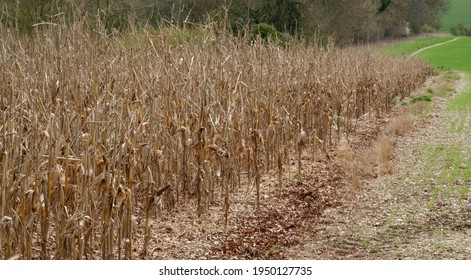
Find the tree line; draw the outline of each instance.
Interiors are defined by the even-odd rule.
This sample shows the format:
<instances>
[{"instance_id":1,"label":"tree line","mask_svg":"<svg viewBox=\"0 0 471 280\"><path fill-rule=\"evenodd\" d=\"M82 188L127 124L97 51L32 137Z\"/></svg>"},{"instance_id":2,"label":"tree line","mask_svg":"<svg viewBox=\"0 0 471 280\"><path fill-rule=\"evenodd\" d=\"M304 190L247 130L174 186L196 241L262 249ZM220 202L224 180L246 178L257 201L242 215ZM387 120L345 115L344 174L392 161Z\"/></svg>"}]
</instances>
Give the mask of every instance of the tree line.
<instances>
[{"instance_id":1,"label":"tree line","mask_svg":"<svg viewBox=\"0 0 471 280\"><path fill-rule=\"evenodd\" d=\"M403 36L410 33L416 34L436 30L441 26L439 16L447 10L446 0L176 0L23 0L3 2L1 20L2 24L28 31L35 24L52 20L54 16L68 10L72 7L78 7L92 15L99 13L110 28L126 28L131 15L142 23L157 25L166 22L174 24L200 24L210 21L222 22L235 33L242 33L249 27L261 24L267 24L273 27L279 32L310 38L317 36L334 36L338 43L378 41L386 38Z\"/></svg>"}]
</instances>

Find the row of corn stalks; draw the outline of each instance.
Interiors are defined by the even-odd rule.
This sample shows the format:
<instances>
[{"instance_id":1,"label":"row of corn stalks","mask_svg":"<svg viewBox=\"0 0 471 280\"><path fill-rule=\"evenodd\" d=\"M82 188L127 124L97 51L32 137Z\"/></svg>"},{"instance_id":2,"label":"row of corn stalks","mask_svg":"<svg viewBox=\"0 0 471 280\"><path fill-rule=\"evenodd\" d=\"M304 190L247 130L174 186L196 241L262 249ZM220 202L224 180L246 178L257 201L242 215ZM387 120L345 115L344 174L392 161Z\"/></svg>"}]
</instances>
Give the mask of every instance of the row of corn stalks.
<instances>
[{"instance_id":1,"label":"row of corn stalks","mask_svg":"<svg viewBox=\"0 0 471 280\"><path fill-rule=\"evenodd\" d=\"M209 27L184 30L171 27L157 29L135 28L124 34L110 34L98 27L91 30L83 20L70 24L40 24L32 36L21 35L7 29L1 29L0 65L0 258L43 259L128 259L146 256L152 236L151 223L157 208L172 209L184 204L194 205L195 213L202 216L213 203L223 206L226 223L230 223L229 212L232 194L241 187L241 181L246 180L252 185L255 206L260 203L260 176L265 172L274 170L280 187L290 158L299 157L303 148L319 152L354 130L357 120L366 114L378 116L389 110L395 100L405 96L424 81L430 70L424 63L413 59L377 57L364 47L338 49L305 43L293 43L286 47L218 34ZM142 236L133 220L136 215L142 216Z\"/></svg>"}]
</instances>

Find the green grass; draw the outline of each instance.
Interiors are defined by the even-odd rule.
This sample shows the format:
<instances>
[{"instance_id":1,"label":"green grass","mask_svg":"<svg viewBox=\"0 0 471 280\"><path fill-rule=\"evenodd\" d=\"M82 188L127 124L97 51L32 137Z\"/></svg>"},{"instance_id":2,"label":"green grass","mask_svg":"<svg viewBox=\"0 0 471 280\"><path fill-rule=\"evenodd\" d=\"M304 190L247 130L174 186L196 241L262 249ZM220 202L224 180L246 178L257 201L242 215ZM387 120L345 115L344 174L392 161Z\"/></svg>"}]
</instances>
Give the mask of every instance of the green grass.
<instances>
[{"instance_id":1,"label":"green grass","mask_svg":"<svg viewBox=\"0 0 471 280\"><path fill-rule=\"evenodd\" d=\"M433 101L432 100L430 96L416 96L418 97L413 97L411 101L411 103L416 103L422 101L429 102Z\"/></svg>"},{"instance_id":2,"label":"green grass","mask_svg":"<svg viewBox=\"0 0 471 280\"><path fill-rule=\"evenodd\" d=\"M416 40L416 39L413 40L391 45L380 49L379 51L381 54L398 56L405 55L409 55L423 48L433 45L445 42L454 38L453 36L435 36L433 37L428 37Z\"/></svg>"},{"instance_id":3,"label":"green grass","mask_svg":"<svg viewBox=\"0 0 471 280\"><path fill-rule=\"evenodd\" d=\"M471 73L471 37L462 37L457 40L437 47L428 49L421 52L418 56L423 58L427 60L430 64L438 68L443 68L456 70Z\"/></svg>"},{"instance_id":4,"label":"green grass","mask_svg":"<svg viewBox=\"0 0 471 280\"><path fill-rule=\"evenodd\" d=\"M457 40L438 47L425 50L418 55L418 56L427 60L432 65L439 69L451 69L461 71L471 75L471 37L462 37ZM471 92L466 92L459 95L452 99L448 102L448 110L451 110L459 112L471 112Z\"/></svg>"},{"instance_id":5,"label":"green grass","mask_svg":"<svg viewBox=\"0 0 471 280\"><path fill-rule=\"evenodd\" d=\"M460 23L464 23L467 27L471 27L471 0L449 0L449 9L446 14L441 17L443 24L439 31L449 33L452 25L456 25Z\"/></svg>"},{"instance_id":6,"label":"green grass","mask_svg":"<svg viewBox=\"0 0 471 280\"><path fill-rule=\"evenodd\" d=\"M447 109L451 111L462 112L471 112L471 92L466 92L455 97L449 101L447 105Z\"/></svg>"},{"instance_id":7,"label":"green grass","mask_svg":"<svg viewBox=\"0 0 471 280\"><path fill-rule=\"evenodd\" d=\"M437 145L425 145L421 148L425 151L423 158L425 164L415 167L422 172L423 185L429 186L431 184L427 178L434 178L437 185L433 190L439 193L442 191L439 186L443 186L445 185L450 187L454 185L455 180L461 179L465 182L471 178L471 171L470 166L471 156L469 156L471 149L461 144L457 144L449 146ZM418 178L414 181L421 182ZM453 189L450 191L455 191L458 189Z\"/></svg>"},{"instance_id":8,"label":"green grass","mask_svg":"<svg viewBox=\"0 0 471 280\"><path fill-rule=\"evenodd\" d=\"M451 133L461 133L465 132L465 124L466 120L462 118L456 118L456 119L451 121L449 124L448 132Z\"/></svg>"}]
</instances>

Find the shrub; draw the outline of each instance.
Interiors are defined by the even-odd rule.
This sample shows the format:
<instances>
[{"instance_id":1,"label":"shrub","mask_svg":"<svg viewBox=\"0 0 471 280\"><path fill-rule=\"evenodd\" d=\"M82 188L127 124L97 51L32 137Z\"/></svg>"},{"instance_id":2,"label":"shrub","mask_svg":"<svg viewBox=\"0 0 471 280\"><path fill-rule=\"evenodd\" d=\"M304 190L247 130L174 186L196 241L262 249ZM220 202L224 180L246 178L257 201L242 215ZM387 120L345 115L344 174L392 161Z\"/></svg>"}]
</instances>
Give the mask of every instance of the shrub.
<instances>
[{"instance_id":1,"label":"shrub","mask_svg":"<svg viewBox=\"0 0 471 280\"><path fill-rule=\"evenodd\" d=\"M259 39L265 41L263 42L268 43L270 41L272 41L279 44L284 46L286 41L286 38L284 34L280 32L273 26L269 24L264 23L260 23L255 25L251 28L250 35L252 41L255 41Z\"/></svg>"},{"instance_id":2,"label":"shrub","mask_svg":"<svg viewBox=\"0 0 471 280\"><path fill-rule=\"evenodd\" d=\"M423 27L422 25L421 32L424 33L433 33L437 32L437 29L430 25L426 24Z\"/></svg>"},{"instance_id":3,"label":"shrub","mask_svg":"<svg viewBox=\"0 0 471 280\"><path fill-rule=\"evenodd\" d=\"M457 25L452 25L452 27L450 29L450 33L455 36L471 36L471 28L466 27L463 23L461 23Z\"/></svg>"}]
</instances>

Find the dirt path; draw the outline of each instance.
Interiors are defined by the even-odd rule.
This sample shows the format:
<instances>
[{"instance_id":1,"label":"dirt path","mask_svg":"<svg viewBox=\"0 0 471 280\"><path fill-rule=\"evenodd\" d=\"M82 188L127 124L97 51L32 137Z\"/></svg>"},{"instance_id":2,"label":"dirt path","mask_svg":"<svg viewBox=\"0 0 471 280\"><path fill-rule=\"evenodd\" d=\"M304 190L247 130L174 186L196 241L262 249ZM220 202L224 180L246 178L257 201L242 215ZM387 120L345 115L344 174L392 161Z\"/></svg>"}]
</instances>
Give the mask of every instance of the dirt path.
<instances>
[{"instance_id":1,"label":"dirt path","mask_svg":"<svg viewBox=\"0 0 471 280\"><path fill-rule=\"evenodd\" d=\"M415 52L411 54L410 54L409 58L410 57L414 56L425 50L436 47L446 44L448 44L449 43L457 40L461 38L458 38L460 37L449 40L448 41L437 44L420 49Z\"/></svg>"},{"instance_id":2,"label":"dirt path","mask_svg":"<svg viewBox=\"0 0 471 280\"><path fill-rule=\"evenodd\" d=\"M471 110L460 105L452 106L461 103L451 100L459 94L441 98L434 98L432 110L419 119L416 130L406 136L397 138L394 163L395 169L393 175L383 175L365 182L356 197L340 207L326 210L321 219L321 223L308 242L291 248L287 256L294 259L471 259L471 192ZM462 81L455 88L455 92L465 92L470 87Z\"/></svg>"}]
</instances>

